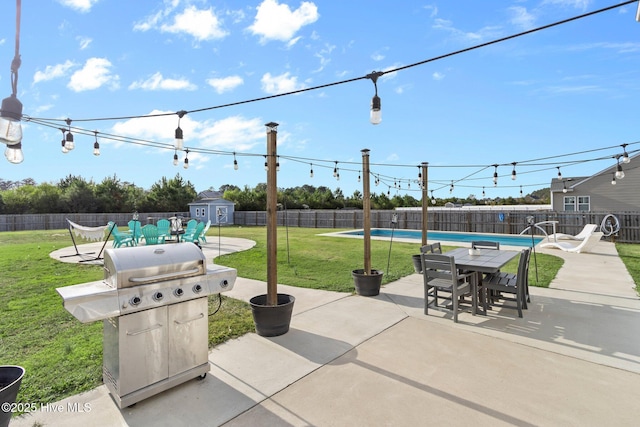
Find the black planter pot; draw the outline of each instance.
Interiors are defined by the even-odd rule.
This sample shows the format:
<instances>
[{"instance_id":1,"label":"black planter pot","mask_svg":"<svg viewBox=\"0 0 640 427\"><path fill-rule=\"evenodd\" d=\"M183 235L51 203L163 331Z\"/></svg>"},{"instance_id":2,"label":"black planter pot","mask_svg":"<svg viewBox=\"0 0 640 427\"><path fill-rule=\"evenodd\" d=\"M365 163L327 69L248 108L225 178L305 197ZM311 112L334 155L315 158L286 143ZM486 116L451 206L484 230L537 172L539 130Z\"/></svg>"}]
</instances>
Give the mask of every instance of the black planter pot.
<instances>
[{"instance_id":1,"label":"black planter pot","mask_svg":"<svg viewBox=\"0 0 640 427\"><path fill-rule=\"evenodd\" d=\"M383 272L379 270L371 270L370 274L366 275L364 273L364 269L352 270L352 275L354 282L355 289L357 294L363 296L375 296L379 294L383 276Z\"/></svg>"},{"instance_id":2,"label":"black planter pot","mask_svg":"<svg viewBox=\"0 0 640 427\"><path fill-rule=\"evenodd\" d=\"M413 255L412 257L414 269L416 273L422 273L421 256L420 254L416 255Z\"/></svg>"},{"instance_id":3,"label":"black planter pot","mask_svg":"<svg viewBox=\"0 0 640 427\"><path fill-rule=\"evenodd\" d=\"M250 302L257 335L268 337L283 335L288 332L292 315L293 307L295 300L293 296L285 294L277 294L277 306L266 305L268 295L264 294L250 298Z\"/></svg>"},{"instance_id":4,"label":"black planter pot","mask_svg":"<svg viewBox=\"0 0 640 427\"><path fill-rule=\"evenodd\" d=\"M25 372L24 368L17 366L0 366L0 403L3 409L5 409L6 404L13 405L17 397L20 384ZM0 427L7 427L11 418L12 412L8 410L0 410Z\"/></svg>"}]
</instances>

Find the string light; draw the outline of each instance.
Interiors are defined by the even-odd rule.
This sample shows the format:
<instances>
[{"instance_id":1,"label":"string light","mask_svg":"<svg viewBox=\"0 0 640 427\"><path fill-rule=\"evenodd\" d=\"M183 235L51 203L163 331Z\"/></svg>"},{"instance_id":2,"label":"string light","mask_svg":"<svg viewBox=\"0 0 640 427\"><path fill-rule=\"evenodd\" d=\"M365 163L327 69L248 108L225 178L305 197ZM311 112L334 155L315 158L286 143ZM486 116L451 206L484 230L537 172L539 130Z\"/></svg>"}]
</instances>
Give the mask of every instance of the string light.
<instances>
[{"instance_id":1,"label":"string light","mask_svg":"<svg viewBox=\"0 0 640 427\"><path fill-rule=\"evenodd\" d=\"M361 181L361 173L362 172L358 171L358 177L357 182L360 183Z\"/></svg>"},{"instance_id":2,"label":"string light","mask_svg":"<svg viewBox=\"0 0 640 427\"><path fill-rule=\"evenodd\" d=\"M177 150L174 150L173 163L174 166L177 166L179 161L177 153Z\"/></svg>"},{"instance_id":3,"label":"string light","mask_svg":"<svg viewBox=\"0 0 640 427\"><path fill-rule=\"evenodd\" d=\"M523 193L522 184L520 187L520 196L523 197Z\"/></svg>"},{"instance_id":4,"label":"string light","mask_svg":"<svg viewBox=\"0 0 640 427\"><path fill-rule=\"evenodd\" d=\"M627 144L626 143L621 145L623 149L622 160L622 162L626 164L630 163L630 158L626 150L626 146L629 144ZM639 7L640 9L640 4Z\"/></svg>"},{"instance_id":5,"label":"string light","mask_svg":"<svg viewBox=\"0 0 640 427\"><path fill-rule=\"evenodd\" d=\"M567 182L563 181L563 193L567 193L566 183Z\"/></svg>"},{"instance_id":6,"label":"string light","mask_svg":"<svg viewBox=\"0 0 640 427\"><path fill-rule=\"evenodd\" d=\"M310 178L313 178L314 176L313 165L314 164L310 163Z\"/></svg>"},{"instance_id":7,"label":"string light","mask_svg":"<svg viewBox=\"0 0 640 427\"><path fill-rule=\"evenodd\" d=\"M62 131L62 139L61 143L62 147L62 151L65 155L69 151L66 147L66 139L65 137L66 129L62 128L59 129Z\"/></svg>"},{"instance_id":8,"label":"string light","mask_svg":"<svg viewBox=\"0 0 640 427\"><path fill-rule=\"evenodd\" d=\"M19 51L20 37L21 0L16 0L16 28L15 51L14 57L11 64L11 84L12 92L10 96L2 100L0 111L0 142L6 144L5 157L12 163L17 164L22 162L24 158L22 151L22 128L21 123L23 106L17 97L18 70L21 64L21 59Z\"/></svg>"},{"instance_id":9,"label":"string light","mask_svg":"<svg viewBox=\"0 0 640 427\"><path fill-rule=\"evenodd\" d=\"M66 136L65 146L68 151L70 151L74 149L75 148L74 137L72 133L71 132L70 123L71 125L71 119L67 118L66 122L68 126L68 130Z\"/></svg>"},{"instance_id":10,"label":"string light","mask_svg":"<svg viewBox=\"0 0 640 427\"><path fill-rule=\"evenodd\" d=\"M276 163L276 172L279 172L280 170L279 156L277 156Z\"/></svg>"},{"instance_id":11,"label":"string light","mask_svg":"<svg viewBox=\"0 0 640 427\"><path fill-rule=\"evenodd\" d=\"M562 180L562 174L560 170L560 167L559 166L557 167L558 171L558 180Z\"/></svg>"},{"instance_id":12,"label":"string light","mask_svg":"<svg viewBox=\"0 0 640 427\"><path fill-rule=\"evenodd\" d=\"M372 99L371 103L370 118L370 122L375 125L379 124L382 120L381 115L381 101L378 95L377 90L377 79L385 73L379 72L374 71L365 77L368 78L374 83L375 93Z\"/></svg>"},{"instance_id":13,"label":"string light","mask_svg":"<svg viewBox=\"0 0 640 427\"><path fill-rule=\"evenodd\" d=\"M625 174L623 170L621 164L620 166L619 160L620 156L616 157L617 162L617 166L616 170L615 175L617 179L623 179L625 176Z\"/></svg>"},{"instance_id":14,"label":"string light","mask_svg":"<svg viewBox=\"0 0 640 427\"><path fill-rule=\"evenodd\" d=\"M188 156L189 150L187 149L186 148L185 153L184 165L183 167L184 169L188 169L189 167L189 161Z\"/></svg>"},{"instance_id":15,"label":"string light","mask_svg":"<svg viewBox=\"0 0 640 427\"><path fill-rule=\"evenodd\" d=\"M436 200L433 193L433 190L431 190L431 202L434 206L436 204Z\"/></svg>"},{"instance_id":16,"label":"string light","mask_svg":"<svg viewBox=\"0 0 640 427\"><path fill-rule=\"evenodd\" d=\"M94 156L99 156L100 154L100 146L97 137L98 131L94 131L95 136L95 140L93 152Z\"/></svg>"},{"instance_id":17,"label":"string light","mask_svg":"<svg viewBox=\"0 0 640 427\"><path fill-rule=\"evenodd\" d=\"M492 165L494 166L493 182L494 186L497 186L498 180L498 175L497 171L498 165L496 164Z\"/></svg>"},{"instance_id":18,"label":"string light","mask_svg":"<svg viewBox=\"0 0 640 427\"><path fill-rule=\"evenodd\" d=\"M335 165L333 171L333 177L336 178L337 178L338 174L338 170L337 165L338 165L338 161L335 161Z\"/></svg>"},{"instance_id":19,"label":"string light","mask_svg":"<svg viewBox=\"0 0 640 427\"><path fill-rule=\"evenodd\" d=\"M512 180L516 180L516 168L515 168L517 163L515 162L513 162L512 165L513 165L513 169L511 174L511 178Z\"/></svg>"},{"instance_id":20,"label":"string light","mask_svg":"<svg viewBox=\"0 0 640 427\"><path fill-rule=\"evenodd\" d=\"M612 179L611 183L612 185L616 185L616 176L615 171L612 175Z\"/></svg>"},{"instance_id":21,"label":"string light","mask_svg":"<svg viewBox=\"0 0 640 427\"><path fill-rule=\"evenodd\" d=\"M234 170L238 170L239 168L238 163L236 159L236 154L234 151L233 156L233 166Z\"/></svg>"},{"instance_id":22,"label":"string light","mask_svg":"<svg viewBox=\"0 0 640 427\"><path fill-rule=\"evenodd\" d=\"M176 113L178 116L178 125L175 131L175 144L174 146L176 150L182 150L184 145L183 144L183 131L180 126L180 122L183 116L187 114L187 112L183 110L181 110Z\"/></svg>"},{"instance_id":23,"label":"string light","mask_svg":"<svg viewBox=\"0 0 640 427\"><path fill-rule=\"evenodd\" d=\"M452 193L454 189L454 185L453 181L451 181L450 190L449 189L450 193Z\"/></svg>"}]
</instances>

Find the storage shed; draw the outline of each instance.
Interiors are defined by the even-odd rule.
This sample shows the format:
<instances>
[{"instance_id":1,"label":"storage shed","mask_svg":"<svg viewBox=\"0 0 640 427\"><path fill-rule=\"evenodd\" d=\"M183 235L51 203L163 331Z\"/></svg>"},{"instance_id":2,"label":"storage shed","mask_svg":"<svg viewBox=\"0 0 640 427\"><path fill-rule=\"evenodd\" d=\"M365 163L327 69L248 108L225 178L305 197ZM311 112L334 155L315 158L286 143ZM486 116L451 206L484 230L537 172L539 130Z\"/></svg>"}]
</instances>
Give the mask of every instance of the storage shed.
<instances>
[{"instance_id":1,"label":"storage shed","mask_svg":"<svg viewBox=\"0 0 640 427\"><path fill-rule=\"evenodd\" d=\"M189 204L190 217L200 221L206 222L210 220L212 225L229 225L233 224L234 210L235 203L222 198L223 193L218 191L208 190L198 194L197 200Z\"/></svg>"}]
</instances>

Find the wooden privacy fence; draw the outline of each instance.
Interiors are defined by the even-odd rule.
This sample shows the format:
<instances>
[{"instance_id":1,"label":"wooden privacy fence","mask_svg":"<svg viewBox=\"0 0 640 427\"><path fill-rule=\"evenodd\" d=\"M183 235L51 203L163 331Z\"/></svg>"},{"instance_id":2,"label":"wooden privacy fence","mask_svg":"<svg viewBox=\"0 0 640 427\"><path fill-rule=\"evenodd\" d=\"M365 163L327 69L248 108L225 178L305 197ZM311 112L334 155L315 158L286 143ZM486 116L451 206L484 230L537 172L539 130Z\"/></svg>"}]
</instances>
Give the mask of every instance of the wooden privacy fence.
<instances>
[{"instance_id":1,"label":"wooden privacy fence","mask_svg":"<svg viewBox=\"0 0 640 427\"><path fill-rule=\"evenodd\" d=\"M111 213L73 214L69 213L67 214L35 214L13 215L0 215L0 231L43 230L68 229L68 224L66 218L77 224L90 227L104 226L110 221L114 221L119 226L126 226L128 222L133 219L133 213ZM150 223L155 223L158 219L171 217L176 215L176 211L169 213L139 213L138 218L142 225ZM186 217L190 216L188 212L178 212L177 214Z\"/></svg>"},{"instance_id":2,"label":"wooden privacy fence","mask_svg":"<svg viewBox=\"0 0 640 427\"><path fill-rule=\"evenodd\" d=\"M603 220L609 214L615 215L620 224L620 230L615 238L617 242L640 243L640 212L585 212L573 213L549 211L484 210L456 209L428 210L428 230L465 232L518 234L528 227L528 218L532 216L535 223L546 221L558 221L555 231L574 235L579 233L586 224L597 224L599 228ZM362 228L364 213L360 210L290 210L286 211L278 211L278 225L284 226L312 228ZM376 210L371 212L371 227L376 228L391 228L393 215L397 215L396 229L420 229L422 222L422 210ZM253 225L262 226L266 224L266 211L234 211L234 225ZM551 235L552 229L549 224L545 229Z\"/></svg>"},{"instance_id":3,"label":"wooden privacy fence","mask_svg":"<svg viewBox=\"0 0 640 427\"><path fill-rule=\"evenodd\" d=\"M613 214L619 220L620 230L616 237L616 241L628 243L640 243L640 212L584 212L574 213L547 211L539 211L447 209L428 210L428 230L487 233L520 234L528 225L528 217L533 216L534 222L551 221L558 221L557 232L575 235L580 232L585 224L593 223L599 226L608 214ZM132 217L132 213L95 213L93 214L46 214L0 215L0 231L43 230L66 229L67 225L65 218L83 226L97 226L106 225L108 221L114 221L120 226L125 226ZM362 228L363 214L362 210L288 210L278 212L278 225L283 226L314 228L337 228L352 229ZM397 229L421 229L422 214L421 210L373 210L371 214L371 227L376 228L390 228L393 215L397 215ZM234 224L266 226L266 211L234 211ZM174 216L176 212L166 213L144 213L139 213L139 219L143 224L154 223L159 219ZM190 213L180 212L176 214L187 218ZM547 233L553 232L549 225Z\"/></svg>"}]
</instances>

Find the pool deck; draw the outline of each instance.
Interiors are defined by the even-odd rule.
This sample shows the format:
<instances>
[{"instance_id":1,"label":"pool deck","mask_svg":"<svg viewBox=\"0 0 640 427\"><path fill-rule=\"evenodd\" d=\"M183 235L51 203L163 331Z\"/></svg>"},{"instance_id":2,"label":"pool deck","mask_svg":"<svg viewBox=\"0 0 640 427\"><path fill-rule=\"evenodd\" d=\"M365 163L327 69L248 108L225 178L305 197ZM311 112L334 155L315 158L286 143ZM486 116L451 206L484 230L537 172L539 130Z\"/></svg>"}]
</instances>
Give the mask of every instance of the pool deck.
<instances>
[{"instance_id":1,"label":"pool deck","mask_svg":"<svg viewBox=\"0 0 640 427\"><path fill-rule=\"evenodd\" d=\"M592 253L574 254L546 248L538 251L562 257L565 262L548 289L531 287L532 301L521 319L514 310L496 308L484 316L463 312L457 324L444 312L423 313L422 275L414 274L385 285L376 298L278 285L280 291L297 297L290 331L281 337L266 338L250 333L216 347L209 352L210 374L202 381L193 380L120 411L103 385L91 391L58 402L61 412L41 410L12 420L11 427L54 426L129 426L134 427L187 425L228 426L408 426L423 425L536 426L638 426L640 383L640 302L633 283L612 243L601 241ZM245 300L266 290L266 283L239 277L229 296ZM70 411L74 403L87 404L91 412ZM233 242L234 247L243 248L242 242Z\"/></svg>"}]
</instances>

